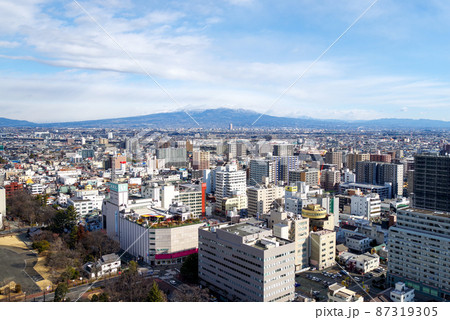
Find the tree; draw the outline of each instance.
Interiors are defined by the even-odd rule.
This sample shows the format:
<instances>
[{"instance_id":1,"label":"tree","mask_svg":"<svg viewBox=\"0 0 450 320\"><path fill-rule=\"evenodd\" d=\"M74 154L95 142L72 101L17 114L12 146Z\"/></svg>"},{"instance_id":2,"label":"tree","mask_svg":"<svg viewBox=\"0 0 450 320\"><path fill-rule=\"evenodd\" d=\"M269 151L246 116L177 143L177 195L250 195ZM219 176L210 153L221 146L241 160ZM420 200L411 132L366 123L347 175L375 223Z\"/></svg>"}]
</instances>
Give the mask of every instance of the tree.
<instances>
[{"instance_id":1,"label":"tree","mask_svg":"<svg viewBox=\"0 0 450 320\"><path fill-rule=\"evenodd\" d=\"M129 263L129 267L128 272L131 274L135 274L137 273L137 269L138 265L135 261L130 261Z\"/></svg>"},{"instance_id":2,"label":"tree","mask_svg":"<svg viewBox=\"0 0 450 320\"><path fill-rule=\"evenodd\" d=\"M15 288L15 292L17 293L21 293L22 292L22 288L20 284L16 284Z\"/></svg>"},{"instance_id":3,"label":"tree","mask_svg":"<svg viewBox=\"0 0 450 320\"><path fill-rule=\"evenodd\" d=\"M172 297L171 301L178 302L208 302L209 300L209 290L207 289L201 289L197 286L192 286L185 284L181 284L178 288L174 293Z\"/></svg>"},{"instance_id":4,"label":"tree","mask_svg":"<svg viewBox=\"0 0 450 320\"><path fill-rule=\"evenodd\" d=\"M32 248L38 250L39 253L41 253L48 250L50 247L50 243L46 240L42 240L40 241L36 241L32 243Z\"/></svg>"},{"instance_id":5,"label":"tree","mask_svg":"<svg viewBox=\"0 0 450 320\"><path fill-rule=\"evenodd\" d=\"M68 291L68 288L66 284L64 283L60 283L57 287L54 294L54 300L55 302L59 302L63 301Z\"/></svg>"},{"instance_id":6,"label":"tree","mask_svg":"<svg viewBox=\"0 0 450 320\"><path fill-rule=\"evenodd\" d=\"M165 295L159 288L159 287L155 280L147 296L146 301L149 302L166 302L167 300L166 296Z\"/></svg>"},{"instance_id":7,"label":"tree","mask_svg":"<svg viewBox=\"0 0 450 320\"><path fill-rule=\"evenodd\" d=\"M197 283L198 279L198 253L194 253L194 254L189 255L184 262L180 270L181 275L184 280L193 283Z\"/></svg>"},{"instance_id":8,"label":"tree","mask_svg":"<svg viewBox=\"0 0 450 320\"><path fill-rule=\"evenodd\" d=\"M71 232L74 227L76 226L77 218L77 214L74 207L73 206L69 206L66 210L58 210L52 221L51 229L56 233L61 234L65 232Z\"/></svg>"}]
</instances>

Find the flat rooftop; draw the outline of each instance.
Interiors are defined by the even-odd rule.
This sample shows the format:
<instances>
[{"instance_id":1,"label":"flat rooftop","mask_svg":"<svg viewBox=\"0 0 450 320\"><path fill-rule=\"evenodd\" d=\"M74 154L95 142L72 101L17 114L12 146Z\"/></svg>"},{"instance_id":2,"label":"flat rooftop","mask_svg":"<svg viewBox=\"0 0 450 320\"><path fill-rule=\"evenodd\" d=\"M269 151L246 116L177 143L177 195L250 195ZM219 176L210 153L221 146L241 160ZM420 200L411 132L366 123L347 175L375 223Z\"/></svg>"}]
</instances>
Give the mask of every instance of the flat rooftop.
<instances>
[{"instance_id":1,"label":"flat rooftop","mask_svg":"<svg viewBox=\"0 0 450 320\"><path fill-rule=\"evenodd\" d=\"M450 218L450 212L438 211L426 209L412 208L403 208L405 209L401 209L401 211L405 211L415 213L413 212L429 215L435 216L442 217Z\"/></svg>"},{"instance_id":2,"label":"flat rooftop","mask_svg":"<svg viewBox=\"0 0 450 320\"><path fill-rule=\"evenodd\" d=\"M243 237L246 236L268 230L268 229L263 228L246 223L244 224L237 224L226 227L221 230L236 234Z\"/></svg>"}]
</instances>

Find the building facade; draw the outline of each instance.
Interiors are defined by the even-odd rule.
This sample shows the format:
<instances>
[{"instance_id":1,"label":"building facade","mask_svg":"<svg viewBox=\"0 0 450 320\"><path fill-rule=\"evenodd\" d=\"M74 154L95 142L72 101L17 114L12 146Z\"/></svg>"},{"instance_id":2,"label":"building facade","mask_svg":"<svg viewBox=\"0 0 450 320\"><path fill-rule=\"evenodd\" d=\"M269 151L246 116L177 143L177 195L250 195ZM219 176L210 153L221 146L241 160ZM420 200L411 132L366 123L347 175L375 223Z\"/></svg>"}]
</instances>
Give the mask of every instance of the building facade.
<instances>
[{"instance_id":1,"label":"building facade","mask_svg":"<svg viewBox=\"0 0 450 320\"><path fill-rule=\"evenodd\" d=\"M199 274L200 282L206 285L212 290L232 301L252 301L256 302L283 301L290 301L294 299L295 272L294 267L294 254L295 246L293 242L272 236L272 230L246 223L240 223L232 225L225 224L212 227L207 227L199 229Z\"/></svg>"},{"instance_id":2,"label":"building facade","mask_svg":"<svg viewBox=\"0 0 450 320\"><path fill-rule=\"evenodd\" d=\"M438 300L448 300L450 297L450 259L448 253L450 250L450 214L422 209L410 208L408 209L402 209L397 211L397 224L389 228L389 236L388 251L389 249L388 279L391 284L401 281L418 292L428 295Z\"/></svg>"}]
</instances>

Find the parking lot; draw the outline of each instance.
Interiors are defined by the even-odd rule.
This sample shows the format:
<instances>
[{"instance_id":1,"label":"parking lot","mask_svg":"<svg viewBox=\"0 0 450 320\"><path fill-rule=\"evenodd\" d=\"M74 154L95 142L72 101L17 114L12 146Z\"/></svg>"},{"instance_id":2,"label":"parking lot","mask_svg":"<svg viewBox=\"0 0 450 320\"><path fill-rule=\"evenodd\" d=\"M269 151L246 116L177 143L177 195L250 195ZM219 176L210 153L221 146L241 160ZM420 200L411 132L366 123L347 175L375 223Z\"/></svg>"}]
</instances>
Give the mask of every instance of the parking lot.
<instances>
[{"instance_id":1,"label":"parking lot","mask_svg":"<svg viewBox=\"0 0 450 320\"><path fill-rule=\"evenodd\" d=\"M365 301L370 300L370 296L374 296L384 290L382 289L373 287L371 284L373 278L380 276L386 272L380 269L381 272L372 272L368 273L363 276L355 273L350 273L344 274L344 271L338 266L334 266L334 267L319 271L315 270L306 271L296 275L296 287L295 291L305 296L315 299L318 301L327 301L328 297L327 298L328 287L333 284L336 283L342 284L346 282L348 285L348 289L352 290L363 296Z\"/></svg>"}]
</instances>

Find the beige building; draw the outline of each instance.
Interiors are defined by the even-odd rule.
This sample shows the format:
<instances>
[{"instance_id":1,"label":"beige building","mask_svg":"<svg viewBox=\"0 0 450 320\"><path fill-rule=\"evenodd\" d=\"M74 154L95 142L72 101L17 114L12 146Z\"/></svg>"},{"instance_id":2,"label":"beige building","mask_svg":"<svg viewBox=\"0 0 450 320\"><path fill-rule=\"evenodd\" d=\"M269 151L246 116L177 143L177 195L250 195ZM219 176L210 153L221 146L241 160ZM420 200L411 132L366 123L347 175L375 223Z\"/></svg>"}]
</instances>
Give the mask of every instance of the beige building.
<instances>
[{"instance_id":1,"label":"beige building","mask_svg":"<svg viewBox=\"0 0 450 320\"><path fill-rule=\"evenodd\" d=\"M307 218L303 218L299 215L295 215L289 212L285 212L274 210L265 216L268 222L268 227L273 229L275 236L285 239L289 239L295 243L295 270L298 271L307 268L309 264L310 247L309 240L309 224L310 220Z\"/></svg>"},{"instance_id":2,"label":"beige building","mask_svg":"<svg viewBox=\"0 0 450 320\"><path fill-rule=\"evenodd\" d=\"M196 170L200 170L209 169L210 163L210 153L206 151L194 151L193 154L193 169Z\"/></svg>"},{"instance_id":3,"label":"beige building","mask_svg":"<svg viewBox=\"0 0 450 320\"><path fill-rule=\"evenodd\" d=\"M328 230L320 230L322 231L312 232L310 234L311 251L310 264L314 266L319 270L324 270L322 269L328 268L336 264L335 258L336 248L336 233L332 231Z\"/></svg>"},{"instance_id":4,"label":"beige building","mask_svg":"<svg viewBox=\"0 0 450 320\"><path fill-rule=\"evenodd\" d=\"M338 170L342 169L342 162L343 164L342 157L342 152L330 151L332 152L327 152L325 155L325 162L329 164L334 164Z\"/></svg>"},{"instance_id":5,"label":"beige building","mask_svg":"<svg viewBox=\"0 0 450 320\"><path fill-rule=\"evenodd\" d=\"M248 214L256 216L259 212L259 214L263 214L267 213L272 209L277 207L282 206L282 200L284 196L284 191L283 187L275 186L271 186L267 187L250 187L247 189L248 203ZM278 204L274 204L277 200Z\"/></svg>"},{"instance_id":6,"label":"beige building","mask_svg":"<svg viewBox=\"0 0 450 320\"><path fill-rule=\"evenodd\" d=\"M240 210L247 209L248 205L248 202L247 195L236 195L229 198L226 198L222 199L221 205L220 209L222 213L227 213L230 211L234 211L232 210L236 209L238 213Z\"/></svg>"},{"instance_id":7,"label":"beige building","mask_svg":"<svg viewBox=\"0 0 450 320\"><path fill-rule=\"evenodd\" d=\"M368 161L370 160L370 154L365 154L349 153L351 154L347 154L347 168L354 172L356 169L356 164L357 162Z\"/></svg>"},{"instance_id":8,"label":"beige building","mask_svg":"<svg viewBox=\"0 0 450 320\"><path fill-rule=\"evenodd\" d=\"M295 244L290 241L273 236L272 230L263 228L249 223L241 223L232 225L228 224L206 227L199 229L199 273L200 283L208 286L214 291L231 301L251 301L255 302L290 301L294 299L295 274L294 267L294 256Z\"/></svg>"}]
</instances>

